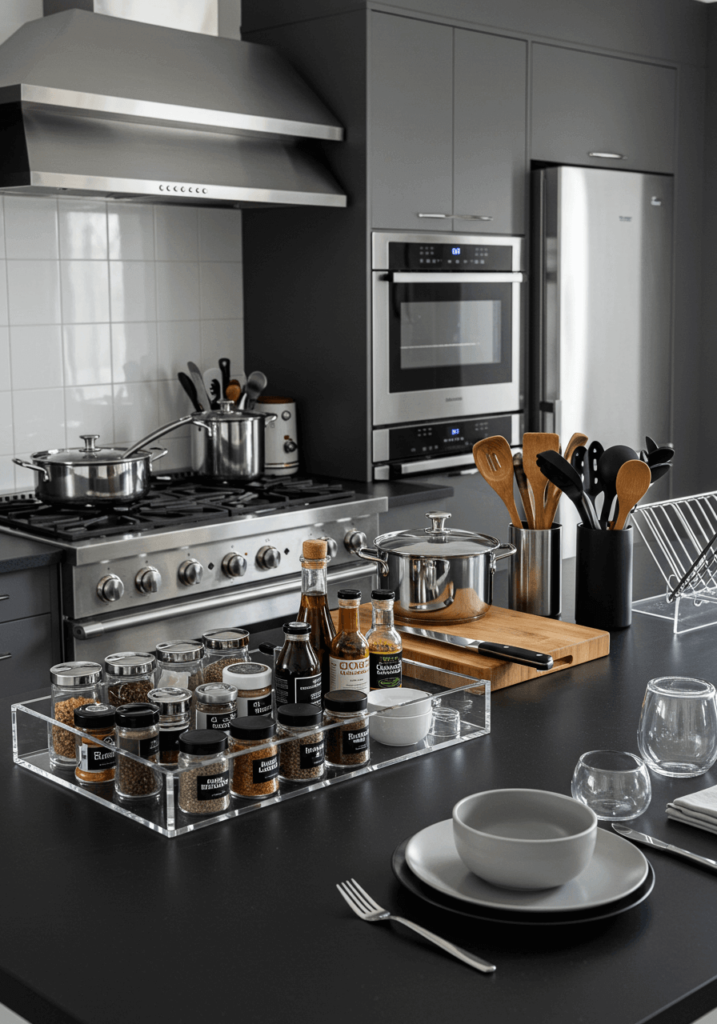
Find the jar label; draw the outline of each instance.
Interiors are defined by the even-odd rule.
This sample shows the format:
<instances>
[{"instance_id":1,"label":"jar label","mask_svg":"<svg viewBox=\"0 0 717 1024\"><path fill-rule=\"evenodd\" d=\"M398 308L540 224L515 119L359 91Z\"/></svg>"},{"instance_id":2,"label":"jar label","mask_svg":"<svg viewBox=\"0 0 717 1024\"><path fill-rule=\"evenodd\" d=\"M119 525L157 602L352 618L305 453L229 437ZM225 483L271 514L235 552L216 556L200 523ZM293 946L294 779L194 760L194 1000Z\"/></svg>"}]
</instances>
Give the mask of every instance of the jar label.
<instances>
[{"instance_id":1,"label":"jar label","mask_svg":"<svg viewBox=\"0 0 717 1024\"><path fill-rule=\"evenodd\" d=\"M197 790L196 794L199 801L213 800L228 797L230 782L229 784L230 773L228 769L223 772L209 775L197 775L196 781L197 785Z\"/></svg>"},{"instance_id":2,"label":"jar label","mask_svg":"<svg viewBox=\"0 0 717 1024\"><path fill-rule=\"evenodd\" d=\"M365 657L351 658L330 657L330 690L347 689L356 689L368 694L370 687L370 675L369 658L368 653Z\"/></svg>"},{"instance_id":3,"label":"jar label","mask_svg":"<svg viewBox=\"0 0 717 1024\"><path fill-rule=\"evenodd\" d=\"M402 652L376 653L370 652L370 682L371 688L387 688L400 687L402 680Z\"/></svg>"},{"instance_id":4,"label":"jar label","mask_svg":"<svg viewBox=\"0 0 717 1024\"><path fill-rule=\"evenodd\" d=\"M300 769L314 768L323 765L325 758L325 739L323 738L318 742L305 743L300 743Z\"/></svg>"},{"instance_id":5,"label":"jar label","mask_svg":"<svg viewBox=\"0 0 717 1024\"><path fill-rule=\"evenodd\" d=\"M260 784L278 777L279 773L279 755L277 753L270 756L254 759L253 764L253 780L254 784Z\"/></svg>"},{"instance_id":6,"label":"jar label","mask_svg":"<svg viewBox=\"0 0 717 1024\"><path fill-rule=\"evenodd\" d=\"M276 699L277 705L296 703L309 703L318 707L322 707L321 678L321 672L305 676L286 677L276 674Z\"/></svg>"},{"instance_id":7,"label":"jar label","mask_svg":"<svg viewBox=\"0 0 717 1024\"><path fill-rule=\"evenodd\" d=\"M347 729L342 732L342 754L347 755L363 752L368 749L368 726L366 725L353 729Z\"/></svg>"},{"instance_id":8,"label":"jar label","mask_svg":"<svg viewBox=\"0 0 717 1024\"><path fill-rule=\"evenodd\" d=\"M248 698L237 697L237 717L257 716L268 715L272 714L272 699L271 690L269 693L259 696Z\"/></svg>"},{"instance_id":9,"label":"jar label","mask_svg":"<svg viewBox=\"0 0 717 1024\"><path fill-rule=\"evenodd\" d=\"M116 761L116 752L100 746L90 746L82 741L80 748L79 766L81 770L89 772L100 772L115 767ZM107 738L107 742L112 742L111 738Z\"/></svg>"},{"instance_id":10,"label":"jar label","mask_svg":"<svg viewBox=\"0 0 717 1024\"><path fill-rule=\"evenodd\" d=\"M155 736L144 738L139 740L139 747L138 752L139 756L147 760L155 759L160 749L159 733Z\"/></svg>"},{"instance_id":11,"label":"jar label","mask_svg":"<svg viewBox=\"0 0 717 1024\"><path fill-rule=\"evenodd\" d=\"M159 743L160 751L173 751L178 750L178 741L183 732L188 729L188 725L184 724L178 728L172 729L161 729L159 737Z\"/></svg>"},{"instance_id":12,"label":"jar label","mask_svg":"<svg viewBox=\"0 0 717 1024\"><path fill-rule=\"evenodd\" d=\"M230 722L235 716L235 712L209 713L196 711L196 730L219 730L228 731Z\"/></svg>"}]
</instances>

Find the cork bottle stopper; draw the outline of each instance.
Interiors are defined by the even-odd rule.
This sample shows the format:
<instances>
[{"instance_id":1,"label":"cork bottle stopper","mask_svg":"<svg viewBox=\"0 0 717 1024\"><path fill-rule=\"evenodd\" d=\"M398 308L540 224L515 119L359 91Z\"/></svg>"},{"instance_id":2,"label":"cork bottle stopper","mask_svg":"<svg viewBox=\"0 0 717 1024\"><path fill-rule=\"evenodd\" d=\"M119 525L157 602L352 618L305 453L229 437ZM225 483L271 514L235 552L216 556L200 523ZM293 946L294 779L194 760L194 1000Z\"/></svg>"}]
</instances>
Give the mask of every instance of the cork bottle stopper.
<instances>
[{"instance_id":1,"label":"cork bottle stopper","mask_svg":"<svg viewBox=\"0 0 717 1024\"><path fill-rule=\"evenodd\" d=\"M325 540L305 540L302 547L302 551L304 559L315 560L327 558L327 544Z\"/></svg>"}]
</instances>

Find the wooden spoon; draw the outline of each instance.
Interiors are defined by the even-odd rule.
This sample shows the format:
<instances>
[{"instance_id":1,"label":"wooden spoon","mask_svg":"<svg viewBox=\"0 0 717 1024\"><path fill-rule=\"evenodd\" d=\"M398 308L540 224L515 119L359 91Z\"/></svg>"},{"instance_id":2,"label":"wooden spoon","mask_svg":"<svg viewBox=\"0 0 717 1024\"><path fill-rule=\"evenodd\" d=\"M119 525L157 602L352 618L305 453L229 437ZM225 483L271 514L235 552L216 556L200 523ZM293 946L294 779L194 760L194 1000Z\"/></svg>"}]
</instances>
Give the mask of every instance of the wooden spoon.
<instances>
[{"instance_id":1,"label":"wooden spoon","mask_svg":"<svg viewBox=\"0 0 717 1024\"><path fill-rule=\"evenodd\" d=\"M508 511L513 525L518 529L522 529L522 522L518 513L514 497L514 471L512 453L507 440L499 435L478 441L473 447L473 455L476 466L483 477L503 501Z\"/></svg>"},{"instance_id":2,"label":"wooden spoon","mask_svg":"<svg viewBox=\"0 0 717 1024\"><path fill-rule=\"evenodd\" d=\"M553 483L549 483L546 496L545 505L545 524L546 528L550 528L553 524L562 492ZM564 455L564 457L568 463L572 463L573 454L578 447L585 446L588 440L587 435L576 431L571 437Z\"/></svg>"},{"instance_id":3,"label":"wooden spoon","mask_svg":"<svg viewBox=\"0 0 717 1024\"><path fill-rule=\"evenodd\" d=\"M235 403L239 400L241 393L241 387L237 384L230 384L226 390L226 398L231 401Z\"/></svg>"},{"instance_id":4,"label":"wooden spoon","mask_svg":"<svg viewBox=\"0 0 717 1024\"><path fill-rule=\"evenodd\" d=\"M649 489L651 478L650 466L638 459L625 462L619 469L616 480L616 487L618 502L618 514L616 520L610 524L610 529L617 530L623 530L629 513Z\"/></svg>"},{"instance_id":5,"label":"wooden spoon","mask_svg":"<svg viewBox=\"0 0 717 1024\"><path fill-rule=\"evenodd\" d=\"M547 529L545 511L545 490L548 482L538 466L536 457L541 453L547 451L559 452L559 436L553 433L534 432L523 434L523 466L533 497L534 519L536 529Z\"/></svg>"}]
</instances>

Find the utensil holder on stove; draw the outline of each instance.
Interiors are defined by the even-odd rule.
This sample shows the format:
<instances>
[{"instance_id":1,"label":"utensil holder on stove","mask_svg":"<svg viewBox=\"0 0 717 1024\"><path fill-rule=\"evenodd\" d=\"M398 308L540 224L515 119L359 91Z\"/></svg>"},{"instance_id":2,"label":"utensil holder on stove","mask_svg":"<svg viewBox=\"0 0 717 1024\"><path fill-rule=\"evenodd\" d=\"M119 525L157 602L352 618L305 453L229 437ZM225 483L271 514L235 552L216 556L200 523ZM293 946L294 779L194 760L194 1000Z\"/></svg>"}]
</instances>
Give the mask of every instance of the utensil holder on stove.
<instances>
[{"instance_id":1,"label":"utensil holder on stove","mask_svg":"<svg viewBox=\"0 0 717 1024\"><path fill-rule=\"evenodd\" d=\"M525 522L522 529L509 525L509 541L517 548L511 563L509 582L509 606L512 610L559 619L562 610L561 549L562 527L558 523L545 530L528 529Z\"/></svg>"},{"instance_id":2,"label":"utensil holder on stove","mask_svg":"<svg viewBox=\"0 0 717 1024\"><path fill-rule=\"evenodd\" d=\"M575 619L577 624L608 630L625 628L631 625L631 613L633 578L633 531L631 525L622 530L594 530L578 524L577 531L575 609Z\"/></svg>"}]
</instances>

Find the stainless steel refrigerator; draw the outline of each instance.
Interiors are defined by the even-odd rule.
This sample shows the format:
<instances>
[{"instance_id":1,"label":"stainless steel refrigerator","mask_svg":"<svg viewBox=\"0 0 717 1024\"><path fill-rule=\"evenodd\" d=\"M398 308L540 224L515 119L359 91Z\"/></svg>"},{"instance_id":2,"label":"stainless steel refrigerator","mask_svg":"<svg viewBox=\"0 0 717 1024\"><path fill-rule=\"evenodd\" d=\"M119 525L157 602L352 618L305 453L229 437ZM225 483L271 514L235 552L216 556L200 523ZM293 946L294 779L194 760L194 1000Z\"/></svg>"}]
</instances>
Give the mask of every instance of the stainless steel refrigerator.
<instances>
[{"instance_id":1,"label":"stainless steel refrigerator","mask_svg":"<svg viewBox=\"0 0 717 1024\"><path fill-rule=\"evenodd\" d=\"M615 170L559 166L534 171L534 242L531 346L532 428L559 432L564 443L578 429L607 448L617 443L643 449L647 433L663 445L671 439L672 286L672 236L673 178ZM647 500L657 500L669 495L669 475L651 489ZM578 520L563 499L559 517L566 526ZM565 529L564 554L571 554L573 529Z\"/></svg>"}]
</instances>

